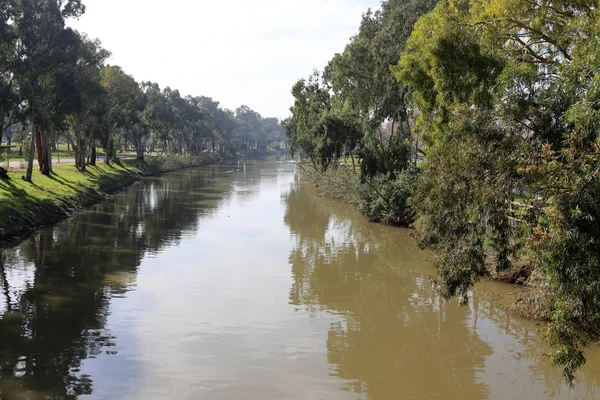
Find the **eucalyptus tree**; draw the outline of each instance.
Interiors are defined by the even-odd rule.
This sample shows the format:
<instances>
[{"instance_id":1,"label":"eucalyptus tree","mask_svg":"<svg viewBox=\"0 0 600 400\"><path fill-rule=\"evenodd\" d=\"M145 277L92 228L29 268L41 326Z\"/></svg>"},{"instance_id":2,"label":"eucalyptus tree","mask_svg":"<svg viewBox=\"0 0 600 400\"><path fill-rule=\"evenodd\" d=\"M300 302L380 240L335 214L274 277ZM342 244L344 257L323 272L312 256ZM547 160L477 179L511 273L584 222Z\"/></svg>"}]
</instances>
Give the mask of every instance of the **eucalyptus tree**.
<instances>
[{"instance_id":1,"label":"eucalyptus tree","mask_svg":"<svg viewBox=\"0 0 600 400\"><path fill-rule=\"evenodd\" d=\"M120 66L107 65L101 68L100 73L101 83L106 93L106 100L108 104L108 110L106 118L108 133L104 146L105 152L104 163L109 164L111 156L114 156L114 134L116 130L125 130L131 133L136 145L138 159L143 159L143 153L141 144L144 130L140 124L140 114L143 110L145 106L145 99L140 86L133 77L125 73Z\"/></svg>"},{"instance_id":2,"label":"eucalyptus tree","mask_svg":"<svg viewBox=\"0 0 600 400\"><path fill-rule=\"evenodd\" d=\"M343 107L335 107L336 99L332 99L329 88L316 70L307 80L301 79L293 87L294 104L292 108L292 119L285 122L283 126L288 137L289 144L292 155L298 152L304 157L309 159L315 169L325 171L332 162L345 155L351 155L354 148L358 146L361 137L361 133L356 113Z\"/></svg>"},{"instance_id":3,"label":"eucalyptus tree","mask_svg":"<svg viewBox=\"0 0 600 400\"><path fill-rule=\"evenodd\" d=\"M27 114L32 126L30 161L24 179L30 182L33 168L33 158L35 150L36 128L39 128L40 116L44 110L40 110L40 99L51 90L53 82L52 76L58 66L54 58L60 51L60 46L65 44L61 41L68 33L65 23L66 19L81 16L86 10L80 0L15 0L12 21L18 40L16 54L18 61L14 71L15 78L18 82L19 96L27 105Z\"/></svg>"},{"instance_id":4,"label":"eucalyptus tree","mask_svg":"<svg viewBox=\"0 0 600 400\"><path fill-rule=\"evenodd\" d=\"M172 151L172 141L170 137L170 127L174 118L172 109L166 97L157 83L149 82L142 82L141 87L145 97L145 108L142 113L142 120L148 127L152 133L154 143L161 145L161 152Z\"/></svg>"},{"instance_id":5,"label":"eucalyptus tree","mask_svg":"<svg viewBox=\"0 0 600 400\"><path fill-rule=\"evenodd\" d=\"M486 2L444 1L417 23L400 61L397 78L412 89L412 97L419 111L418 128L425 133L427 148L422 181L413 201L417 211L417 229L424 243L436 250L444 293L448 296L459 296L466 301L468 292L476 281L487 274L490 265L501 271L524 259L535 268L541 290L535 300L541 316L549 322L547 336L556 349L552 354L555 362L564 367L565 378L571 383L575 372L585 361L583 350L586 343L600 334L600 274L598 270L600 208L596 199L600 191L599 122L597 105L600 100L600 39L597 34L598 1L542 1L529 0Z\"/></svg>"},{"instance_id":6,"label":"eucalyptus tree","mask_svg":"<svg viewBox=\"0 0 600 400\"><path fill-rule=\"evenodd\" d=\"M14 11L14 2L6 1L0 4L0 145L2 138L2 133L15 122L16 117L20 103L18 96L15 77L16 49L18 41L14 25L11 21Z\"/></svg>"},{"instance_id":7,"label":"eucalyptus tree","mask_svg":"<svg viewBox=\"0 0 600 400\"><path fill-rule=\"evenodd\" d=\"M236 123L234 119L233 114L230 110L224 110L218 101L214 101L212 98L204 96L200 96L193 99L194 104L205 112L208 126L212 129L213 140L223 149L235 153L235 146L233 142L233 135L236 128Z\"/></svg>"},{"instance_id":8,"label":"eucalyptus tree","mask_svg":"<svg viewBox=\"0 0 600 400\"><path fill-rule=\"evenodd\" d=\"M107 122L110 109L109 97L106 89L102 83L101 71L105 60L109 57L110 53L102 48L99 41L90 40L85 36L75 34L77 40L70 53L71 60L68 81L72 84L66 91L64 98L69 100L69 109L67 117L67 127L66 136L73 148L75 155L75 165L84 172L87 162L86 157L90 155L89 162L95 164L96 140L104 141L109 134Z\"/></svg>"},{"instance_id":9,"label":"eucalyptus tree","mask_svg":"<svg viewBox=\"0 0 600 400\"><path fill-rule=\"evenodd\" d=\"M396 80L391 67L398 62L400 55L417 19L435 6L436 0L412 0L408 1L390 0L382 3L381 9L374 12L370 10L363 15L358 34L354 36L341 54L336 54L327 67L325 76L338 100L337 104L351 109L358 114L360 127L363 133L361 144L360 155L363 160L363 173L372 176L378 173L384 174L401 170L406 168L408 152L407 145L411 140L413 112L408 101L408 90L402 83ZM391 129L386 133L383 128L386 121L391 122Z\"/></svg>"},{"instance_id":10,"label":"eucalyptus tree","mask_svg":"<svg viewBox=\"0 0 600 400\"><path fill-rule=\"evenodd\" d=\"M267 146L268 146L275 142L281 143L281 142L285 141L285 133L282 128L280 121L276 118L263 118L263 131L265 136L264 139Z\"/></svg>"},{"instance_id":11,"label":"eucalyptus tree","mask_svg":"<svg viewBox=\"0 0 600 400\"><path fill-rule=\"evenodd\" d=\"M236 125L236 129L239 133L241 139L247 143L247 147L252 148L258 147L259 141L262 135L262 116L257 112L245 105L242 105L235 110Z\"/></svg>"}]
</instances>

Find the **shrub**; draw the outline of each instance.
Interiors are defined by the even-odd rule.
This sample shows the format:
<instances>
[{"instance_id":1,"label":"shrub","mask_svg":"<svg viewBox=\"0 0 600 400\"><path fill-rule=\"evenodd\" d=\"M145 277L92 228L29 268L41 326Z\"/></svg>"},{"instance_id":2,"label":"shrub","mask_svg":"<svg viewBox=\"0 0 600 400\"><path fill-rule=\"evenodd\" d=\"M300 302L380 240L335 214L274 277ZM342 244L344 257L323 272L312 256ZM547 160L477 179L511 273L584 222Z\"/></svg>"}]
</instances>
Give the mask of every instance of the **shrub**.
<instances>
[{"instance_id":1,"label":"shrub","mask_svg":"<svg viewBox=\"0 0 600 400\"><path fill-rule=\"evenodd\" d=\"M25 161L27 164L30 160L31 144L31 139L26 138L26 139L21 142L22 155Z\"/></svg>"},{"instance_id":2,"label":"shrub","mask_svg":"<svg viewBox=\"0 0 600 400\"><path fill-rule=\"evenodd\" d=\"M390 179L384 175L377 175L373 178L365 182L360 193L360 200L358 206L359 210L371 221L397 225L409 225L413 222L414 214L411 206L409 200L415 189L418 175L416 171L409 170L405 170L397 174L396 179Z\"/></svg>"}]
</instances>

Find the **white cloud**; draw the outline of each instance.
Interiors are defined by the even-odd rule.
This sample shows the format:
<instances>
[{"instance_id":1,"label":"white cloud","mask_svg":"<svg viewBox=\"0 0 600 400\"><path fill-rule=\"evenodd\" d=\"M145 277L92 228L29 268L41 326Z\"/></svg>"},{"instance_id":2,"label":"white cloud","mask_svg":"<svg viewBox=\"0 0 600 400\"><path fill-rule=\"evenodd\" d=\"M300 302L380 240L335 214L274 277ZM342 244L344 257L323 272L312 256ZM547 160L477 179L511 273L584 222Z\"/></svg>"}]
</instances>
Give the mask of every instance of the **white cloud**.
<instances>
[{"instance_id":1,"label":"white cloud","mask_svg":"<svg viewBox=\"0 0 600 400\"><path fill-rule=\"evenodd\" d=\"M182 94L204 95L212 97L232 110L244 103L265 116L286 117L293 100L289 92L295 80L309 75L314 68L322 69L335 52L341 52L350 37L357 31L361 15L368 7L379 7L380 0L233 0L216 2L185 0L86 0L87 12L79 21L70 22L72 26L101 41L113 55L110 62L121 66L138 80L151 80L180 90Z\"/></svg>"}]
</instances>

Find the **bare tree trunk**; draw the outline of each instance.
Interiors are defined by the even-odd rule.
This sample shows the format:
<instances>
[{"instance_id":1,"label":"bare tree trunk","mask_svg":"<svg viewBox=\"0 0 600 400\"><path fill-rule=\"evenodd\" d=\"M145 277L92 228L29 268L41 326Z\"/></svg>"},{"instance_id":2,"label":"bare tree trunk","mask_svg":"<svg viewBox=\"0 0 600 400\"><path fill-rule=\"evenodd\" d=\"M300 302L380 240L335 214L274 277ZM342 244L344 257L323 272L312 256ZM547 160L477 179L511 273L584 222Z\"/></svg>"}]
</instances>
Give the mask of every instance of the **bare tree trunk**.
<instances>
[{"instance_id":1,"label":"bare tree trunk","mask_svg":"<svg viewBox=\"0 0 600 400\"><path fill-rule=\"evenodd\" d=\"M31 144L27 170L26 175L22 178L27 182L32 182L33 161L35 153L36 134L35 123L35 112L34 103L32 103L32 107L31 120L32 124L31 135Z\"/></svg>"},{"instance_id":2,"label":"bare tree trunk","mask_svg":"<svg viewBox=\"0 0 600 400\"><path fill-rule=\"evenodd\" d=\"M141 137L137 137L139 138L136 138L136 156L137 160L143 161L144 159L144 146L142 142L143 142Z\"/></svg>"},{"instance_id":3,"label":"bare tree trunk","mask_svg":"<svg viewBox=\"0 0 600 400\"><path fill-rule=\"evenodd\" d=\"M42 170L42 166L43 162L42 163L43 155L43 149L42 142L41 133L39 129L37 129L36 132L35 136L36 146L38 161L38 166L40 171Z\"/></svg>"},{"instance_id":4,"label":"bare tree trunk","mask_svg":"<svg viewBox=\"0 0 600 400\"><path fill-rule=\"evenodd\" d=\"M52 171L51 152L49 133L43 135L41 139L42 149L41 172L43 174L48 176Z\"/></svg>"},{"instance_id":5,"label":"bare tree trunk","mask_svg":"<svg viewBox=\"0 0 600 400\"><path fill-rule=\"evenodd\" d=\"M87 171L86 170L86 164L85 160L86 154L86 149L84 141L84 139L80 139L80 143L79 147L80 153L80 170L83 172Z\"/></svg>"},{"instance_id":6,"label":"bare tree trunk","mask_svg":"<svg viewBox=\"0 0 600 400\"><path fill-rule=\"evenodd\" d=\"M74 143L73 146L73 151L75 160L75 164L76 168L80 169L80 165L79 148Z\"/></svg>"},{"instance_id":7,"label":"bare tree trunk","mask_svg":"<svg viewBox=\"0 0 600 400\"><path fill-rule=\"evenodd\" d=\"M96 164L97 152L95 143L93 143L92 146L91 150L90 165L95 166Z\"/></svg>"},{"instance_id":8,"label":"bare tree trunk","mask_svg":"<svg viewBox=\"0 0 600 400\"><path fill-rule=\"evenodd\" d=\"M10 154L10 136L8 140L8 145L6 149L6 153L7 157L6 158L7 168L8 168L10 161L9 162ZM8 171L1 166L0 167L0 178L4 179L8 177ZM1 132L0 135L0 151L1 153L2 134Z\"/></svg>"},{"instance_id":9,"label":"bare tree trunk","mask_svg":"<svg viewBox=\"0 0 600 400\"><path fill-rule=\"evenodd\" d=\"M85 155L86 157L85 144L84 139L80 138L76 138L76 141L77 145L73 144L73 148L75 153L75 159L76 167L81 170L79 171L85 172L86 170L86 164Z\"/></svg>"},{"instance_id":10,"label":"bare tree trunk","mask_svg":"<svg viewBox=\"0 0 600 400\"><path fill-rule=\"evenodd\" d=\"M109 112L108 119L108 138L107 143L105 147L105 150L104 163L108 165L110 164L110 158L112 150L113 144L113 131L111 128L111 121L110 114Z\"/></svg>"}]
</instances>

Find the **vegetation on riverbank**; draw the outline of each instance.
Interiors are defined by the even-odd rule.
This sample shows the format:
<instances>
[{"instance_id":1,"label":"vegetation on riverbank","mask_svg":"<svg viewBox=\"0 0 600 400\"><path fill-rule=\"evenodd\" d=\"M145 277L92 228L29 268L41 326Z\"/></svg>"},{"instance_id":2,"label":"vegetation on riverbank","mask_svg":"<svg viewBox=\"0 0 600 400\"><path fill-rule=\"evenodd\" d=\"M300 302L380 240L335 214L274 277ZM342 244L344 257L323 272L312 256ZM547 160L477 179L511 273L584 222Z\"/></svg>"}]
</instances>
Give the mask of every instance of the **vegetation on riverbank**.
<instances>
[{"instance_id":1,"label":"vegetation on riverbank","mask_svg":"<svg viewBox=\"0 0 600 400\"><path fill-rule=\"evenodd\" d=\"M205 154L199 157L188 158L179 156L157 157L147 157L146 161L127 159L107 165L101 163L87 168L85 172L81 172L73 165L55 165L52 173L46 177L36 170L33 175L34 184L22 180L23 171L9 171L7 179L0 180L0 242L15 239L39 227L52 224L80 210L103 200L107 195L118 191L147 176L156 175L161 173L214 162L221 160L217 154Z\"/></svg>"},{"instance_id":2,"label":"vegetation on riverbank","mask_svg":"<svg viewBox=\"0 0 600 400\"><path fill-rule=\"evenodd\" d=\"M303 177L312 182L316 187L320 195L354 205L369 221L389 224L407 226L411 224L414 219L412 208L408 203L409 198L414 191L418 176L416 171L407 170L402 172L394 180L384 179L380 176L368 181L361 181L359 172L352 167L347 165L332 168L322 171L315 169L309 164L301 164Z\"/></svg>"},{"instance_id":3,"label":"vegetation on riverbank","mask_svg":"<svg viewBox=\"0 0 600 400\"><path fill-rule=\"evenodd\" d=\"M26 165L25 181L31 181L36 160L42 175L51 175L53 168L53 156L61 144L69 144L77 168L85 172L88 166L95 166L100 154L96 148L104 148L102 157L105 164L110 164L120 151L134 151L138 160L143 160L146 154L168 154L191 157L198 157L208 151L218 153L225 157L234 156L241 151L265 152L271 147L285 148L285 135L277 118L266 118L244 104L234 110L227 109L208 96L182 96L178 90L170 87L162 88L156 82L138 82L118 66L107 64L111 53L102 47L101 42L67 26L67 19L82 17L86 8L81 0L16 0L3 3L0 7L0 101L0 146L5 136L8 144L0 162L10 158L10 151L16 144ZM0 178L6 174L5 164L0 164Z\"/></svg>"},{"instance_id":4,"label":"vegetation on riverbank","mask_svg":"<svg viewBox=\"0 0 600 400\"><path fill-rule=\"evenodd\" d=\"M597 30L600 8L598 1L470 0L429 1L425 0L384 0L381 10L364 14L360 29L341 54L336 54L323 70L297 82L292 89L295 100L291 119L284 124L292 150L322 174L333 168L336 175L342 157L350 157L360 169L359 187L370 186L389 211L393 202L414 214L414 225L421 244L435 251L441 291L447 298L456 297L467 303L469 291L479 279L492 275L523 282L534 288L523 301L531 315L546 321L546 336L555 349L551 356L563 369L566 381L573 382L577 369L585 362L584 347L600 335L600 155L600 37ZM402 185L397 178L416 170L416 184ZM401 188L398 200L394 188L398 184ZM368 216L371 207L361 207Z\"/></svg>"}]
</instances>

